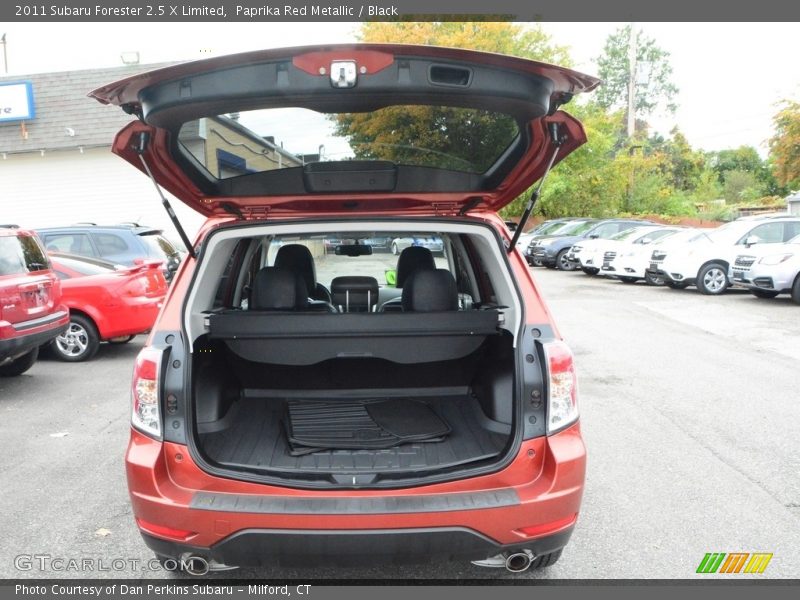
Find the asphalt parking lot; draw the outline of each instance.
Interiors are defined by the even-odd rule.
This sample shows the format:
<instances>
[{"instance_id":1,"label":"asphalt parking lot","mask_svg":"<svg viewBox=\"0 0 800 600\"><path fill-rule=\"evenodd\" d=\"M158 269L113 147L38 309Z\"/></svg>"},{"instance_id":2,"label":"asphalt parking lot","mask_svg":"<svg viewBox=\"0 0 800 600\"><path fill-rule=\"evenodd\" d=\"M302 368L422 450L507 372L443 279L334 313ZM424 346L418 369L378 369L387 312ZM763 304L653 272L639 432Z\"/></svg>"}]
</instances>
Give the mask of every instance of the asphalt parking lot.
<instances>
[{"instance_id":1,"label":"asphalt parking lot","mask_svg":"<svg viewBox=\"0 0 800 600\"><path fill-rule=\"evenodd\" d=\"M800 351L800 309L785 296L765 302L741 291L717 298L703 297L692 289L680 291L627 284L537 268L533 270L563 335L575 351L579 375L582 426L590 455L582 515L574 535L560 562L545 571L523 573L528 578L690 578L706 552L767 552L775 554L762 578L800 578L800 402L800 379L797 368ZM128 435L128 389L133 360L144 338L140 337L125 346L103 346L94 361L71 365L44 358L22 377L0 380L0 528L4 539L0 552L0 577L164 577L163 573L112 567L112 559L147 561L150 557L135 528L128 501L122 459ZM348 570L240 570L224 576L274 578L506 578L506 570L482 570L465 563L412 567L370 567ZM104 559L107 571L38 570L39 559L19 562L19 555Z\"/></svg>"}]
</instances>

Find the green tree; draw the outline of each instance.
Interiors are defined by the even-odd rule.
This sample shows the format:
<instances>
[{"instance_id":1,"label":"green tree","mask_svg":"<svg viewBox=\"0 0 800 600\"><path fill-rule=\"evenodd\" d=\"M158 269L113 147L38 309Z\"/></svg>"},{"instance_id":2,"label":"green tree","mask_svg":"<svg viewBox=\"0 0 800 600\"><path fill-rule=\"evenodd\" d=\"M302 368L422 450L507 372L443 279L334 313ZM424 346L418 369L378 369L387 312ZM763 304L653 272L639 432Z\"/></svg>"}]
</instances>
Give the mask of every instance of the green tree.
<instances>
[{"instance_id":1,"label":"green tree","mask_svg":"<svg viewBox=\"0 0 800 600\"><path fill-rule=\"evenodd\" d=\"M637 119L645 119L659 108L663 108L670 112L674 112L676 108L675 99L679 90L672 81L672 68L669 62L670 54L657 46L655 40L646 36L641 30L637 30L637 49L636 53L637 73L634 100L634 111ZM596 93L596 101L603 107L610 109L623 109L627 113L628 91L631 74L628 55L632 27L629 25L618 29L607 38L603 53L598 59L598 74L604 83Z\"/></svg>"},{"instance_id":2,"label":"green tree","mask_svg":"<svg viewBox=\"0 0 800 600\"><path fill-rule=\"evenodd\" d=\"M725 172L724 179L723 195L727 202L732 203L751 202L763 196L765 192L763 184L757 178L755 174L749 171L735 170Z\"/></svg>"},{"instance_id":3,"label":"green tree","mask_svg":"<svg viewBox=\"0 0 800 600\"><path fill-rule=\"evenodd\" d=\"M610 113L593 103L585 105L576 105L569 111L582 121L587 137L587 143L576 150L551 173L543 189L542 195L536 212L548 217L571 216L585 216L606 217L615 215L622 209L626 196L630 170L626 162L627 154L618 156L617 149L624 134L621 113ZM518 201L508 207L509 214L517 214L521 209L522 202Z\"/></svg>"},{"instance_id":4,"label":"green tree","mask_svg":"<svg viewBox=\"0 0 800 600\"><path fill-rule=\"evenodd\" d=\"M781 110L773 117L775 133L769 142L770 152L770 159L774 175L779 184L790 190L800 189L800 102L792 101L783 101Z\"/></svg>"},{"instance_id":5,"label":"green tree","mask_svg":"<svg viewBox=\"0 0 800 600\"><path fill-rule=\"evenodd\" d=\"M517 134L517 125L511 117L481 110L432 106L391 106L374 112L341 114L335 117L336 133L347 138L356 158L389 160L394 162L423 164L454 169L481 172L487 169ZM359 36L362 41L423 44L466 48L514 55L549 62L570 63L566 48L553 44L539 26L529 27L507 22L476 23L450 22L371 22L363 24Z\"/></svg>"}]
</instances>

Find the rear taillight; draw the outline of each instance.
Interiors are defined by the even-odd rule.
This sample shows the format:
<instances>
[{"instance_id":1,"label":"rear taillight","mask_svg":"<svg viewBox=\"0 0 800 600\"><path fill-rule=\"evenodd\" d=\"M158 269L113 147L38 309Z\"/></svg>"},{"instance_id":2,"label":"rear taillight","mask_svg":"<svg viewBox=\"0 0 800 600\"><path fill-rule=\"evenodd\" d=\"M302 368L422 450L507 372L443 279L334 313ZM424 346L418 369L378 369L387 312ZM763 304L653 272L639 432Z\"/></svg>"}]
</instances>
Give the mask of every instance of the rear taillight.
<instances>
[{"instance_id":1,"label":"rear taillight","mask_svg":"<svg viewBox=\"0 0 800 600\"><path fill-rule=\"evenodd\" d=\"M162 351L154 348L147 347L140 351L137 357L134 370L131 393L132 399L132 413L131 422L133 427L154 438L161 439L162 429L161 424L159 383L160 367L162 359Z\"/></svg>"},{"instance_id":2,"label":"rear taillight","mask_svg":"<svg viewBox=\"0 0 800 600\"><path fill-rule=\"evenodd\" d=\"M555 341L544 344L544 349L549 375L548 382L547 433L551 434L563 429L578 420L577 391L577 378L575 373L572 353L568 346L562 341Z\"/></svg>"}]
</instances>

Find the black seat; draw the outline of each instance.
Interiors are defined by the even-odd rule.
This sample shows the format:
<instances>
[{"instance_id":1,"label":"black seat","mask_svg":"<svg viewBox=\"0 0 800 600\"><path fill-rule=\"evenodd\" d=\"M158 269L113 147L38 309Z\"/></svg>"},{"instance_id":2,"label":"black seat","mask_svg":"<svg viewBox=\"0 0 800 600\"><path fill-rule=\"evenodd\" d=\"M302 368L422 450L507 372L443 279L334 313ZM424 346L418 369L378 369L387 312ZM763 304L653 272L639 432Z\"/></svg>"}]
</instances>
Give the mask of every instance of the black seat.
<instances>
[{"instance_id":1,"label":"black seat","mask_svg":"<svg viewBox=\"0 0 800 600\"><path fill-rule=\"evenodd\" d=\"M275 257L274 266L291 270L301 275L304 281L310 299L331 302L332 300L330 292L321 284L316 281L315 263L312 255L310 251L306 246L299 244L291 244L280 247Z\"/></svg>"},{"instance_id":2,"label":"black seat","mask_svg":"<svg viewBox=\"0 0 800 600\"><path fill-rule=\"evenodd\" d=\"M448 270L442 269L427 270L423 269L413 272L406 282L402 295L401 302L404 311L419 312L429 312L454 311L458 310L458 293L456 281L453 276Z\"/></svg>"},{"instance_id":3,"label":"black seat","mask_svg":"<svg viewBox=\"0 0 800 600\"><path fill-rule=\"evenodd\" d=\"M292 270L278 267L264 267L258 271L254 279L249 300L249 310L268 311L292 311L298 309L303 310L308 305L308 294L303 279Z\"/></svg>"},{"instance_id":4,"label":"black seat","mask_svg":"<svg viewBox=\"0 0 800 600\"><path fill-rule=\"evenodd\" d=\"M416 270L421 269L434 270L436 267L432 252L427 248L416 246L412 246L403 250L398 258L396 269L396 288L402 288L410 275Z\"/></svg>"},{"instance_id":5,"label":"black seat","mask_svg":"<svg viewBox=\"0 0 800 600\"><path fill-rule=\"evenodd\" d=\"M377 303L379 292L379 285L376 278L368 276L341 276L333 279L331 283L331 290L334 304L345 312L372 312Z\"/></svg>"},{"instance_id":6,"label":"black seat","mask_svg":"<svg viewBox=\"0 0 800 600\"><path fill-rule=\"evenodd\" d=\"M299 312L306 311L337 312L332 304L322 301L309 300L307 290L302 275L291 270L279 267L264 267L256 274L250 295L249 304L249 310L256 311L294 311Z\"/></svg>"},{"instance_id":7,"label":"black seat","mask_svg":"<svg viewBox=\"0 0 800 600\"><path fill-rule=\"evenodd\" d=\"M398 258L396 269L396 288L402 288L410 276L417 270L432 270L436 269L435 261L432 252L426 248L417 246L412 246L403 250ZM403 310L400 297L388 300L381 305L379 309L380 312L386 312L399 311Z\"/></svg>"}]
</instances>

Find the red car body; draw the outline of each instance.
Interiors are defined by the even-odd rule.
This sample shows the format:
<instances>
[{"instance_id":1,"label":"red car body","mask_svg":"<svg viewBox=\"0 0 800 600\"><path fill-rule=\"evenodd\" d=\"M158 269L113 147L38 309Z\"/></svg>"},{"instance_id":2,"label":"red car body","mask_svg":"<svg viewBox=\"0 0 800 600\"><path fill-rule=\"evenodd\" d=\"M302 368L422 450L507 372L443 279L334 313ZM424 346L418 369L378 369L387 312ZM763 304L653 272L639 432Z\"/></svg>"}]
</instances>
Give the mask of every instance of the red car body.
<instances>
[{"instance_id":1,"label":"red car body","mask_svg":"<svg viewBox=\"0 0 800 600\"><path fill-rule=\"evenodd\" d=\"M61 279L62 301L71 311L88 315L95 324L102 340L141 334L149 331L155 322L167 291L167 283L161 271L161 261L154 261L135 267L112 270L105 274L88 275L77 270L69 263L82 258L50 254L54 269Z\"/></svg>"},{"instance_id":2,"label":"red car body","mask_svg":"<svg viewBox=\"0 0 800 600\"><path fill-rule=\"evenodd\" d=\"M520 441L503 466L479 475L426 484L388 487L353 486L342 489L314 489L301 485L276 485L231 473L224 476L209 471L191 444L179 440L186 426L184 376L175 370L193 358L181 338L186 336L185 306L203 263L191 254L183 261L168 292L161 315L137 361L133 385L134 411L147 410L157 429L150 432L134 425L125 459L134 516L147 545L161 558L200 559L206 569L228 565L342 563L384 560L503 557L509 570L523 570L532 563L542 567L556 560L577 522L584 485L586 453L576 412L566 425ZM203 189L172 156L169 128L147 120L133 122L118 134L113 150L141 169L144 161L160 185L209 218L197 237L195 248L206 247L210 238L234 227L249 228L283 218L286 224L308 219L442 219L491 230L497 245L510 242L509 230L496 212L547 172L548 162L556 162L586 141L580 122L556 108L575 93L594 89L598 80L568 70L514 58L449 49L380 45L297 49L246 54L173 67L105 86L91 94L102 102L119 104L129 112L156 111L163 100L165 115L183 100L167 101L172 81L186 98L213 88L202 78L240 66L279 63L295 77L322 77L337 60L358 62L361 74L379 73L406 60L455 62L463 73L474 68L476 86L482 74L507 73L549 81L546 96L534 109L527 126L531 141L502 178L486 190L336 193L219 195ZM543 395L566 382L574 405L576 390L571 354L563 343L522 255L511 249L506 265L519 295L525 340L549 340L554 352L539 361L531 354L519 357L551 380ZM523 401L541 407L538 392ZM562 150L551 158L551 143ZM525 417L525 423L536 423L536 417Z\"/></svg>"},{"instance_id":3,"label":"red car body","mask_svg":"<svg viewBox=\"0 0 800 600\"><path fill-rule=\"evenodd\" d=\"M61 285L50 265L35 233L14 227L0 226L0 310L0 373L7 375L18 375L32 365L38 354L38 347L63 332L68 322L68 312L61 299Z\"/></svg>"}]
</instances>

